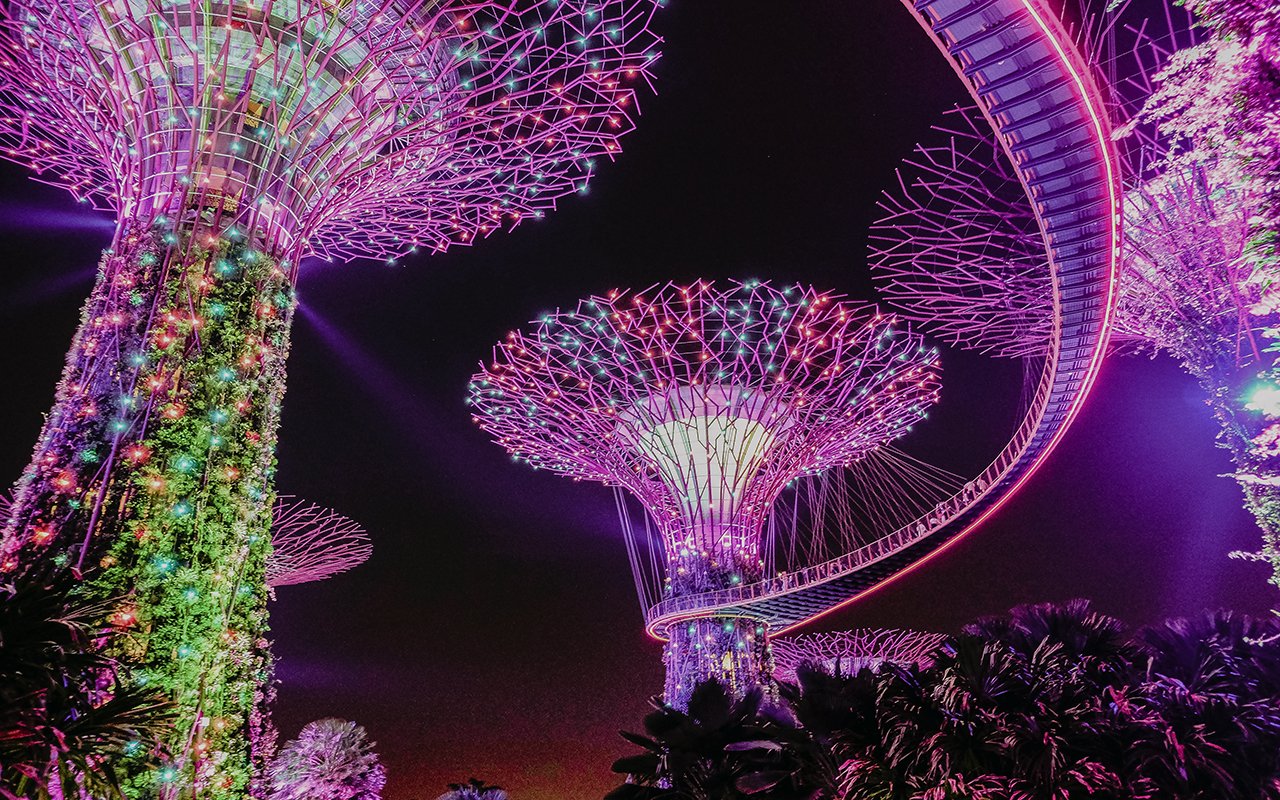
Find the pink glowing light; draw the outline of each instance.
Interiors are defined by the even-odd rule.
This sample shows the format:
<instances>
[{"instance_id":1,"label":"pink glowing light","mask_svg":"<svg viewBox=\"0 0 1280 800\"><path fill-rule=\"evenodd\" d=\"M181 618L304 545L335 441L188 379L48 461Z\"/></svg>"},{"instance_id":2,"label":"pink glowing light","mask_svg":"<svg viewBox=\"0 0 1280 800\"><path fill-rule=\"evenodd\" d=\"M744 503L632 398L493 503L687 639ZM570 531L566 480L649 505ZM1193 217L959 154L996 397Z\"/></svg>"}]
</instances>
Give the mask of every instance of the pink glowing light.
<instances>
[{"instance_id":1,"label":"pink glowing light","mask_svg":"<svg viewBox=\"0 0 1280 800\"><path fill-rule=\"evenodd\" d=\"M511 332L473 379L469 394L475 421L518 460L571 478L624 487L640 501L660 532L665 556L665 594L675 598L758 583L766 566L762 537L765 521L783 488L795 479L858 461L906 433L938 397L936 351L871 307L849 303L806 287L781 287L750 280L721 288L702 281L686 287L674 284L586 299L574 310L546 315L528 332ZM694 611L671 631L666 653L669 702L684 702L697 680L714 677L739 690L762 681L767 624L747 617Z\"/></svg>"},{"instance_id":2,"label":"pink glowing light","mask_svg":"<svg viewBox=\"0 0 1280 800\"><path fill-rule=\"evenodd\" d=\"M1102 96L1062 25L1033 0L976 1L968 4L905 3L972 94L1025 196L1033 198L1031 216L1039 233L1049 302L1048 341L1036 345L1046 356L1029 411L1002 452L973 481L924 516L848 552L751 585L662 600L646 610L646 628L653 637L662 638L686 620L708 613L737 614L771 621L777 634L846 606L938 557L1000 510L1042 466L1080 410L1096 378L1113 324L1121 233L1121 216L1118 172ZM1048 84L1055 85L1053 101L1027 102ZM1080 130L1084 135L1045 140L1047 130ZM1060 270L1072 276L1070 303L1060 288ZM1036 158L1015 151L1026 139L1036 143ZM1099 231L1085 243L1077 242L1081 229ZM1023 57L1035 63L1021 82ZM1016 48L1020 58L1002 58L1002 49ZM869 566L885 564L871 583ZM1078 185L1059 175L1084 176Z\"/></svg>"},{"instance_id":3,"label":"pink glowing light","mask_svg":"<svg viewBox=\"0 0 1280 800\"><path fill-rule=\"evenodd\" d=\"M1039 9L1036 0L1020 0L1020 5L1027 11L1069 75L1076 90L1077 99L1088 114L1096 151L1104 166L1109 212L1107 230L1107 285L1100 328L1083 381L1068 409L1064 420L1058 424L1047 444L1043 445L1030 466L990 505L943 544L882 581L813 616L805 622L822 618L889 585L939 557L1001 510L1038 471L1059 443L1082 408L1098 375L1111 331L1120 269L1123 215L1114 148L1101 94L1069 37L1055 18ZM966 86L981 106L978 89L951 58L943 41L934 39ZM1010 144L1001 137L1001 143L1012 163L1017 164L1008 148ZM778 632L784 633L802 623L798 623ZM922 25L928 28L928 23L916 15ZM909 0L903 1L916 14ZM1056 291L1054 309L1057 313Z\"/></svg>"},{"instance_id":4,"label":"pink glowing light","mask_svg":"<svg viewBox=\"0 0 1280 800\"><path fill-rule=\"evenodd\" d=\"M863 669L877 670L886 665L916 665L927 668L932 662L932 655L946 639L945 635L907 630L877 629L857 629L843 632L811 634L773 639L772 644L775 665L774 676L778 681L795 682L797 670L801 665L808 664L833 674L855 675Z\"/></svg>"},{"instance_id":5,"label":"pink glowing light","mask_svg":"<svg viewBox=\"0 0 1280 800\"><path fill-rule=\"evenodd\" d=\"M213 5L197 0L68 0L56 3L16 0L0 11L0 156L30 167L46 182L62 186L87 205L112 210L121 220L200 220L212 227L208 237L249 235L274 255L331 259L394 258L417 249L442 250L542 216L560 196L583 190L599 158L614 158L636 112L635 84L646 81L658 50L648 27L654 0L350 0L241 0Z\"/></svg>"},{"instance_id":6,"label":"pink glowing light","mask_svg":"<svg viewBox=\"0 0 1280 800\"><path fill-rule=\"evenodd\" d=\"M364 528L352 520L332 510L289 496L279 496L274 505L271 530L272 550L266 566L266 584L272 588L324 580L360 565L372 555L372 543Z\"/></svg>"}]
</instances>

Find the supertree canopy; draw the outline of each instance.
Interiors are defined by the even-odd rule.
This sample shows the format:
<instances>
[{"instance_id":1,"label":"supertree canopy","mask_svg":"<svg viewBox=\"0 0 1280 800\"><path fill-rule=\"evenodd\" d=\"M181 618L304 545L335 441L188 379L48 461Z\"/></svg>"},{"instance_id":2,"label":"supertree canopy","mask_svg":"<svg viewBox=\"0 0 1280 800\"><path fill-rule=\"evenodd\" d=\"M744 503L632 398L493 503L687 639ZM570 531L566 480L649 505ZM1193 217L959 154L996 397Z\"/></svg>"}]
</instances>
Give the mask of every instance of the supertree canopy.
<instances>
[{"instance_id":1,"label":"supertree canopy","mask_svg":"<svg viewBox=\"0 0 1280 800\"><path fill-rule=\"evenodd\" d=\"M389 259L421 248L439 251L543 214L560 196L583 188L598 158L614 155L634 113L634 89L656 56L648 28L655 0L226 0L69 0L55 3L15 0L0 10L0 154L117 217L118 229L102 260L47 421L5 519L0 570L49 559L74 571L97 598L123 598L111 620L129 633L123 657L136 681L165 689L180 708L167 762L155 771L127 752L119 760L130 796L245 797L270 752L263 706L272 678L265 619L275 445L298 266L303 257Z\"/></svg>"},{"instance_id":2,"label":"supertree canopy","mask_svg":"<svg viewBox=\"0 0 1280 800\"><path fill-rule=\"evenodd\" d=\"M887 301L907 317L931 325L932 334L950 343L999 356L1016 357L1043 355L1050 343L1052 286L1037 220L1014 171L1003 154L994 133L976 107L953 109L935 129L936 139L918 145L915 153L897 173L897 183L883 193L879 203L880 215L870 230L870 260Z\"/></svg>"},{"instance_id":3,"label":"supertree canopy","mask_svg":"<svg viewBox=\"0 0 1280 800\"><path fill-rule=\"evenodd\" d=\"M1280 583L1280 428L1271 424L1280 419L1280 392L1270 342L1280 327L1280 298L1274 291L1274 268L1258 269L1249 249L1261 197L1251 186L1230 181L1216 160L1200 161L1154 151L1156 141L1147 143L1139 156L1149 163L1130 171L1123 201L1125 248L1114 320L1115 341L1130 350L1166 352L1200 383L1223 431L1218 441L1232 453L1249 507L1265 531L1263 558L1276 565L1275 582ZM1039 357L1046 353L1045 329L1052 323L1053 291L1032 209L1008 174L994 140L973 109L959 109L938 130L940 142L922 145L906 166L910 176L884 194L881 219L873 226L871 262L894 309L953 343L1000 356Z\"/></svg>"},{"instance_id":4,"label":"supertree canopy","mask_svg":"<svg viewBox=\"0 0 1280 800\"><path fill-rule=\"evenodd\" d=\"M854 629L856 630L782 637L773 640L774 674L778 681L794 682L800 665L808 664L828 672L854 676L863 669L878 670L885 665L912 665L927 666L932 663L931 654L947 639L943 634L891 629Z\"/></svg>"},{"instance_id":5,"label":"supertree canopy","mask_svg":"<svg viewBox=\"0 0 1280 800\"><path fill-rule=\"evenodd\" d=\"M349 570L367 561L373 550L368 534L360 524L334 511L310 502L279 494L273 509L271 534L272 550L266 561L265 572L267 586L271 588L320 581Z\"/></svg>"},{"instance_id":6,"label":"supertree canopy","mask_svg":"<svg viewBox=\"0 0 1280 800\"><path fill-rule=\"evenodd\" d=\"M766 519L781 491L796 478L852 463L905 433L938 397L936 353L912 333L895 330L893 318L803 286L781 287L750 280L726 286L669 284L641 292L618 292L581 301L576 310L545 315L529 332L512 332L470 384L475 421L520 461L570 477L624 487L639 499L661 532L668 596L690 595L760 581L766 568L761 539ZM666 629L667 702L682 707L697 681L714 677L740 692L767 679L768 624L756 618L707 610Z\"/></svg>"},{"instance_id":7,"label":"supertree canopy","mask_svg":"<svg viewBox=\"0 0 1280 800\"><path fill-rule=\"evenodd\" d=\"M657 56L645 29L654 4L643 0L536 2L529 0L238 0L213 4L196 0L73 0L57 3L19 1L8 4L0 50L2 61L0 136L4 155L144 231L196 223L202 237L244 239L277 258L293 260L307 254L339 259L398 256L418 246L442 249L537 215L585 183L596 158L616 153L618 135L629 128L635 98L629 86Z\"/></svg>"}]
</instances>

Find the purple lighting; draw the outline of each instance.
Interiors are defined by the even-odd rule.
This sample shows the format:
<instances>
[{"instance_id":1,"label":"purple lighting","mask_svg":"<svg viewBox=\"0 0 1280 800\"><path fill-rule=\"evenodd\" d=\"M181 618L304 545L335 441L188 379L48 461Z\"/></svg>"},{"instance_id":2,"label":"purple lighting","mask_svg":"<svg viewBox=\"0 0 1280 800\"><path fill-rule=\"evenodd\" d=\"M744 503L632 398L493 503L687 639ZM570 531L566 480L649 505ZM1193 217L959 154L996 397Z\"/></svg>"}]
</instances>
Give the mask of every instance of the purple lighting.
<instances>
[{"instance_id":1,"label":"purple lighting","mask_svg":"<svg viewBox=\"0 0 1280 800\"><path fill-rule=\"evenodd\" d=\"M177 705L168 765L155 774L141 757L120 759L128 795L239 800L262 790L263 770L272 746L265 710L272 682L266 607L276 444L299 265L304 258L393 260L411 252L445 250L546 214L561 197L584 189L599 160L613 158L636 113L635 93L658 54L648 27L655 0L233 0L211 4L194 0L14 0L0 11L0 156L31 168L43 182L63 187L86 206L113 211L116 224L34 455L17 485L0 544L0 572L51 562L74 573L97 599L128 603L132 645L123 660ZM311 575L332 569L311 561Z\"/></svg>"},{"instance_id":2,"label":"purple lighting","mask_svg":"<svg viewBox=\"0 0 1280 800\"><path fill-rule=\"evenodd\" d=\"M239 0L214 6L192 0L168 3L86 0L50 3L17 1L8 5L0 49L7 66L0 78L2 156L30 167L45 181L66 187L76 198L140 223L201 216L212 233L251 232L266 250L294 260L311 253L328 259L393 258L419 248L442 250L546 213L558 197L583 189L598 158L613 158L635 111L634 86L658 56L646 26L655 4L641 0L585 2L369 0L347 3Z\"/></svg>"},{"instance_id":3,"label":"purple lighting","mask_svg":"<svg viewBox=\"0 0 1280 800\"><path fill-rule=\"evenodd\" d=\"M895 330L893 318L806 287L778 287L752 280L727 286L670 284L641 292L617 292L581 301L576 310L545 315L530 332L512 332L495 350L493 362L474 377L469 394L476 422L518 460L576 479L623 487L640 500L662 535L667 597L682 597L759 582L767 569L761 542L765 520L782 490L795 479L854 463L904 434L938 397L937 355L912 333ZM667 702L683 706L697 681L715 677L739 692L768 680L768 625L748 616L705 611L666 629Z\"/></svg>"},{"instance_id":4,"label":"purple lighting","mask_svg":"<svg viewBox=\"0 0 1280 800\"><path fill-rule=\"evenodd\" d=\"M913 664L924 667L932 663L931 655L946 639L945 635L907 630L858 629L840 632L801 635L774 639L773 646L775 665L774 676L778 681L795 682L798 668L805 663L827 672L854 676L863 669L878 670L886 664L907 666Z\"/></svg>"},{"instance_id":5,"label":"purple lighting","mask_svg":"<svg viewBox=\"0 0 1280 800\"><path fill-rule=\"evenodd\" d=\"M267 559L265 571L267 584L270 588L320 581L354 568L365 562L373 554L369 536L360 524L336 512L306 501L287 496L278 496L272 514L272 553Z\"/></svg>"}]
</instances>

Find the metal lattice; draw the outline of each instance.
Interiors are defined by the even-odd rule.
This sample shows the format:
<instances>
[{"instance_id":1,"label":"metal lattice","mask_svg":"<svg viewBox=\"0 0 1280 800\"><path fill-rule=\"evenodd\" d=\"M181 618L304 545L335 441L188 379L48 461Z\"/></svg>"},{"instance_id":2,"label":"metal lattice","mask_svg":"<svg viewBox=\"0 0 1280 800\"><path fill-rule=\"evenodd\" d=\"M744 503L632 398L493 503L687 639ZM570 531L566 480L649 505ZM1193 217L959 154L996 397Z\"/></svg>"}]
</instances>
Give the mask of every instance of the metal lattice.
<instances>
[{"instance_id":1,"label":"metal lattice","mask_svg":"<svg viewBox=\"0 0 1280 800\"><path fill-rule=\"evenodd\" d=\"M856 629L848 631L812 634L778 638L772 642L776 680L794 683L799 666L807 664L833 674L854 675L863 669L875 671L888 664L905 666L914 664L924 668L932 664L932 655L946 640L946 635L908 630L882 629Z\"/></svg>"},{"instance_id":2,"label":"metal lattice","mask_svg":"<svg viewBox=\"0 0 1280 800\"><path fill-rule=\"evenodd\" d=\"M373 551L370 537L360 524L341 514L313 503L290 496L279 496L274 504L272 523L272 552L266 563L266 583L272 588L324 580L354 568L368 560Z\"/></svg>"}]
</instances>

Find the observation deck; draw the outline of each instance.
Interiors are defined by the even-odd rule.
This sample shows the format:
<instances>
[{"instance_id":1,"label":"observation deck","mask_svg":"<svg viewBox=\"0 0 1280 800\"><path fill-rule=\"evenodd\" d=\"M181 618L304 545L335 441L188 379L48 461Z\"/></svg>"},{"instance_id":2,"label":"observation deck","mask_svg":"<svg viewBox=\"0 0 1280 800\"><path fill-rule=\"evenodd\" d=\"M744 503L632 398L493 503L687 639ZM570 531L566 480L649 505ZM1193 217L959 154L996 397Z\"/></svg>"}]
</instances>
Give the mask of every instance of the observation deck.
<instances>
[{"instance_id":1,"label":"observation deck","mask_svg":"<svg viewBox=\"0 0 1280 800\"><path fill-rule=\"evenodd\" d=\"M1045 0L902 0L948 60L989 121L1031 201L1045 243L1053 288L1053 333L1044 369L1025 418L997 458L961 491L919 519L841 557L797 571L739 587L664 600L645 611L649 634L664 639L671 624L709 614L738 615L766 621L774 635L833 611L925 561L973 529L998 510L1044 462L1078 412L1096 376L1108 337L1118 272L1121 219L1119 173L1102 96L1092 79L1090 68Z\"/></svg>"}]
</instances>

